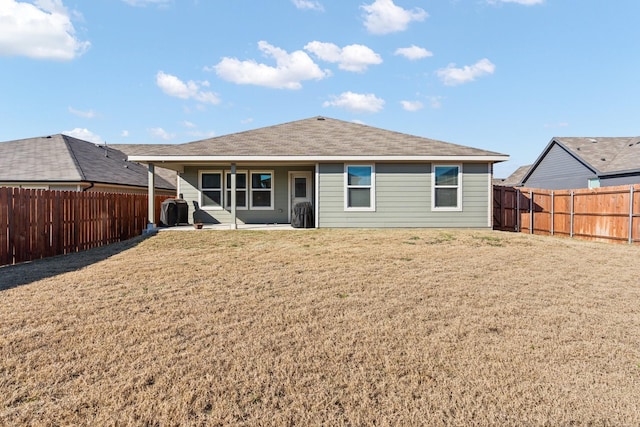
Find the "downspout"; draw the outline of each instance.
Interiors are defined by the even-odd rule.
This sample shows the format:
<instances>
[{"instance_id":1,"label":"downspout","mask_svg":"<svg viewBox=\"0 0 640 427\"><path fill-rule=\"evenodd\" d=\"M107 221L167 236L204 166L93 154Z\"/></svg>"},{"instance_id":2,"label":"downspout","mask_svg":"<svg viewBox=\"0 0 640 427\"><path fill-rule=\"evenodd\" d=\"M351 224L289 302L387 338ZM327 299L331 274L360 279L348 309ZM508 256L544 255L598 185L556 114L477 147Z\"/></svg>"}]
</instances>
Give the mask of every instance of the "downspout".
<instances>
[{"instance_id":1,"label":"downspout","mask_svg":"<svg viewBox=\"0 0 640 427\"><path fill-rule=\"evenodd\" d=\"M83 188L82 192L85 192L89 190L94 187L95 183L94 182L90 182L88 187L84 188Z\"/></svg>"}]
</instances>

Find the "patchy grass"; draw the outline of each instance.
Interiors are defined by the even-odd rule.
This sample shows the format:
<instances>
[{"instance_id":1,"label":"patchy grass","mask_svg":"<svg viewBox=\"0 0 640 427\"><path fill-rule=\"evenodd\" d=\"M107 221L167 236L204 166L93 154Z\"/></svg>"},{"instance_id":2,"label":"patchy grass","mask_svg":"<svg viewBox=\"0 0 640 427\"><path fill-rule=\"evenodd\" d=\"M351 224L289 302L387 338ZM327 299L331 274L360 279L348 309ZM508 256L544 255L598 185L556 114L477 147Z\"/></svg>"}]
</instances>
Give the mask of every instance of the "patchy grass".
<instances>
[{"instance_id":1,"label":"patchy grass","mask_svg":"<svg viewBox=\"0 0 640 427\"><path fill-rule=\"evenodd\" d=\"M163 232L154 237L92 251L0 269L0 349L0 425L567 425L640 425L640 248L489 231L414 230L343 230Z\"/></svg>"}]
</instances>

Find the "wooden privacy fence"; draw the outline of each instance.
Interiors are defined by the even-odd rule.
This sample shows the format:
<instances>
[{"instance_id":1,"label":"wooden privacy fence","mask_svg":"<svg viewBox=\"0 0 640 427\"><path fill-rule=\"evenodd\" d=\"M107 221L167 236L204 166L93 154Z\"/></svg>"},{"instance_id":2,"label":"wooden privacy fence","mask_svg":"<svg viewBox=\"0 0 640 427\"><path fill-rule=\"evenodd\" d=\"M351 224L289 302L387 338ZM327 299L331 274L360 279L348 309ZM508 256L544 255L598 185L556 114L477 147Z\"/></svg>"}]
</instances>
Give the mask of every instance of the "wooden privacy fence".
<instances>
[{"instance_id":1,"label":"wooden privacy fence","mask_svg":"<svg viewBox=\"0 0 640 427\"><path fill-rule=\"evenodd\" d=\"M494 229L505 231L513 231L533 234L554 235L606 241L621 242L632 244L640 242L640 184L628 186L606 187L594 189L562 190L547 190L494 186L493 192L494 206Z\"/></svg>"},{"instance_id":2,"label":"wooden privacy fence","mask_svg":"<svg viewBox=\"0 0 640 427\"><path fill-rule=\"evenodd\" d=\"M146 194L131 194L37 190L0 187L0 266L80 251L125 240L141 234L147 225L148 200ZM156 224L159 222L160 204L169 196L156 196L155 201Z\"/></svg>"}]
</instances>

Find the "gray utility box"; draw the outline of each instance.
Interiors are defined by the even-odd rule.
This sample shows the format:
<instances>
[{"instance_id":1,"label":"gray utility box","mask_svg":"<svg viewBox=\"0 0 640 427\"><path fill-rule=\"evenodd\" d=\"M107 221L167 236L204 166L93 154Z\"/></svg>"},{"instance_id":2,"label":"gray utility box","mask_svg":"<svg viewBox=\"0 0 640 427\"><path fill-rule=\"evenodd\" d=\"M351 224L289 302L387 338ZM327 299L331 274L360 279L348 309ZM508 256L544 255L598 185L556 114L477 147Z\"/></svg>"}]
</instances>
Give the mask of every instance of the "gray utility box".
<instances>
[{"instance_id":1,"label":"gray utility box","mask_svg":"<svg viewBox=\"0 0 640 427\"><path fill-rule=\"evenodd\" d=\"M315 225L314 221L313 208L311 202L302 202L294 205L293 212L291 222L291 226L295 228L313 228Z\"/></svg>"},{"instance_id":2,"label":"gray utility box","mask_svg":"<svg viewBox=\"0 0 640 427\"><path fill-rule=\"evenodd\" d=\"M169 227L188 223L188 205L186 201L181 199L168 199L163 201L161 205L160 226L165 227Z\"/></svg>"}]
</instances>

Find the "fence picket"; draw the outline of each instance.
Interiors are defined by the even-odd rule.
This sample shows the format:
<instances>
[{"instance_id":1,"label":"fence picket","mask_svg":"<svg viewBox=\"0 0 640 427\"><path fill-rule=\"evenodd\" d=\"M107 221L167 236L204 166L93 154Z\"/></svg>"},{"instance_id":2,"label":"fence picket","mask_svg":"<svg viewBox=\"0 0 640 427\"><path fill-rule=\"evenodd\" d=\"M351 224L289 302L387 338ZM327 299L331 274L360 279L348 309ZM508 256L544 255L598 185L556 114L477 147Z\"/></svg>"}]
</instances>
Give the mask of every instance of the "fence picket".
<instances>
[{"instance_id":1,"label":"fence picket","mask_svg":"<svg viewBox=\"0 0 640 427\"><path fill-rule=\"evenodd\" d=\"M76 252L125 240L140 234L146 228L148 203L146 194L131 194L40 190L0 187L0 266L29 261L50 256ZM159 205L170 196L156 196L154 202L157 207L156 215L159 219Z\"/></svg>"},{"instance_id":2,"label":"fence picket","mask_svg":"<svg viewBox=\"0 0 640 427\"><path fill-rule=\"evenodd\" d=\"M494 186L494 198L500 198L500 202L494 204L494 218L500 218L500 221L494 224L494 229L505 231L517 231L535 234L545 234L574 237L591 240L636 243L640 243L640 198L634 194L640 189L640 183L630 186L604 187L596 189L558 190L526 189ZM509 212L515 212L513 219ZM522 226L529 223L528 227Z\"/></svg>"}]
</instances>

